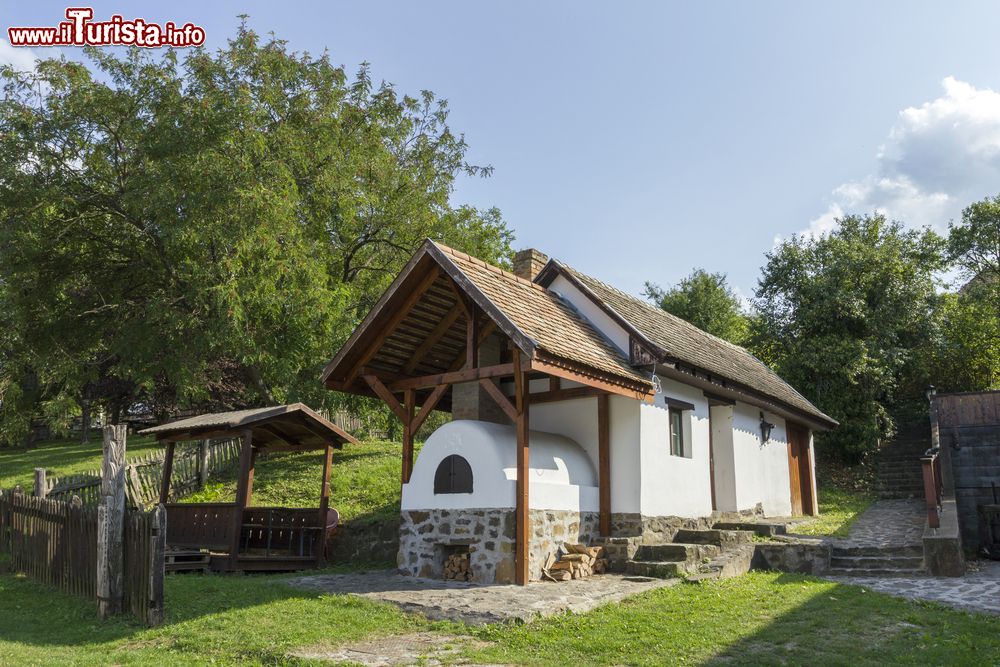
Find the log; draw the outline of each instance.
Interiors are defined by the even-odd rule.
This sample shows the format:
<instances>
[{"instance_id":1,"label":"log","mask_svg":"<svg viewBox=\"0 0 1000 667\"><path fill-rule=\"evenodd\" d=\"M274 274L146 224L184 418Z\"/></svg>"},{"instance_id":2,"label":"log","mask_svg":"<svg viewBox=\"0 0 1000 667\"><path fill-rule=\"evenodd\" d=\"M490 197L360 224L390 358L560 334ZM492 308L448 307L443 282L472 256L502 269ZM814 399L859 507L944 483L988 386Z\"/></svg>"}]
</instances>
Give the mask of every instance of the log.
<instances>
[{"instance_id":1,"label":"log","mask_svg":"<svg viewBox=\"0 0 1000 667\"><path fill-rule=\"evenodd\" d=\"M104 428L101 493L101 502L98 508L97 543L97 564L96 583L99 615L103 620L122 611L124 575L125 467L125 457L127 425L109 425Z\"/></svg>"}]
</instances>

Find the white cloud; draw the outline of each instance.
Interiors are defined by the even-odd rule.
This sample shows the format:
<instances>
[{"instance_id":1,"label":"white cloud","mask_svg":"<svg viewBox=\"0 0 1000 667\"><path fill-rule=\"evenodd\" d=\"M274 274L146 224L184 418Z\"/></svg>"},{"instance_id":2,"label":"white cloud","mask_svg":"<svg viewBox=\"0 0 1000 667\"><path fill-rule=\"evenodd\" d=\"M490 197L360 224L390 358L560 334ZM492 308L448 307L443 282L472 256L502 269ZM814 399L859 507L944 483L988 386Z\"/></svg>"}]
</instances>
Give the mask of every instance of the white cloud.
<instances>
[{"instance_id":1,"label":"white cloud","mask_svg":"<svg viewBox=\"0 0 1000 667\"><path fill-rule=\"evenodd\" d=\"M831 230L834 219L847 213L867 213L878 211L912 226L928 225L940 229L959 216L962 208L983 197L1000 193L1000 93L948 77L943 80L944 95L917 107L903 109L876 156L877 164L875 171L862 179L845 183L833 190L827 211L811 221L806 234L822 234Z\"/></svg>"},{"instance_id":2,"label":"white cloud","mask_svg":"<svg viewBox=\"0 0 1000 667\"><path fill-rule=\"evenodd\" d=\"M27 71L34 68L35 61L47 57L54 57L58 55L58 49L46 48L46 52L44 56L32 49L27 47L14 47L5 39L0 39L0 66L5 65L12 65L16 70Z\"/></svg>"}]
</instances>

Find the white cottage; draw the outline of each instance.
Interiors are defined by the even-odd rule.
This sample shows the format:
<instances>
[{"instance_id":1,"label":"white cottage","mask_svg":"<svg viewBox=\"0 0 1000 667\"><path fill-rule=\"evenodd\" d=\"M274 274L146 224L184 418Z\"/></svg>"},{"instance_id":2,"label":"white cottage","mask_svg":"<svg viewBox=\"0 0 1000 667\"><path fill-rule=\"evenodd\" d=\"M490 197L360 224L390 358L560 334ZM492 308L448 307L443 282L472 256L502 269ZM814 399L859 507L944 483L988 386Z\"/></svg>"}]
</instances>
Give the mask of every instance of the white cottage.
<instances>
[{"instance_id":1,"label":"white cottage","mask_svg":"<svg viewBox=\"0 0 1000 667\"><path fill-rule=\"evenodd\" d=\"M402 571L419 576L439 576L445 559L456 551L468 552L476 581L525 583L540 576L542 560L563 541L589 542L623 537L636 543L669 542L679 528L710 525L718 517L779 516L816 513L812 432L837 425L750 353L531 249L517 254L514 274L428 240L424 243L323 373L330 389L379 397L403 422L402 495L399 564ZM449 410L455 419L431 434L414 463L412 438L432 410Z\"/></svg>"}]
</instances>

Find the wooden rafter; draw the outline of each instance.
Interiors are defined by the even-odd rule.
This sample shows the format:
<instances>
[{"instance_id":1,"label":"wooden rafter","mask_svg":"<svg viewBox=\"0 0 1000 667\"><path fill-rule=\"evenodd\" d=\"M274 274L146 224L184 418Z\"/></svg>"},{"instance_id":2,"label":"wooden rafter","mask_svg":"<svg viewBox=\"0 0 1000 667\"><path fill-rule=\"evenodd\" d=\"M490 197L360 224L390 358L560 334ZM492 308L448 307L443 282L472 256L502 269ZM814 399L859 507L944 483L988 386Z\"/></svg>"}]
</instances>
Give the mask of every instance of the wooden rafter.
<instances>
[{"instance_id":1,"label":"wooden rafter","mask_svg":"<svg viewBox=\"0 0 1000 667\"><path fill-rule=\"evenodd\" d=\"M440 275L439 269L434 268L423 278L417 286L407 297L403 304L398 308L390 319L369 344L362 355L347 375L345 381L348 385L356 378L360 370L364 366L374 357L378 350L399 324L410 312L413 307L427 291Z\"/></svg>"},{"instance_id":2,"label":"wooden rafter","mask_svg":"<svg viewBox=\"0 0 1000 667\"><path fill-rule=\"evenodd\" d=\"M586 386L584 387L573 387L529 394L529 400L531 404L537 404L600 396L609 394L606 390L593 387Z\"/></svg>"},{"instance_id":3,"label":"wooden rafter","mask_svg":"<svg viewBox=\"0 0 1000 667\"><path fill-rule=\"evenodd\" d=\"M532 359L530 363L530 370L535 371L573 381L604 390L610 393L622 395L649 403L653 400L654 395L651 391L627 386L595 377L540 359Z\"/></svg>"},{"instance_id":4,"label":"wooden rafter","mask_svg":"<svg viewBox=\"0 0 1000 667\"><path fill-rule=\"evenodd\" d=\"M408 375L412 373L416 367L420 364L429 352L441 339L455 323L462 314L463 310L457 303L449 312L435 327L414 352L410 359L403 368L403 373Z\"/></svg>"}]
</instances>

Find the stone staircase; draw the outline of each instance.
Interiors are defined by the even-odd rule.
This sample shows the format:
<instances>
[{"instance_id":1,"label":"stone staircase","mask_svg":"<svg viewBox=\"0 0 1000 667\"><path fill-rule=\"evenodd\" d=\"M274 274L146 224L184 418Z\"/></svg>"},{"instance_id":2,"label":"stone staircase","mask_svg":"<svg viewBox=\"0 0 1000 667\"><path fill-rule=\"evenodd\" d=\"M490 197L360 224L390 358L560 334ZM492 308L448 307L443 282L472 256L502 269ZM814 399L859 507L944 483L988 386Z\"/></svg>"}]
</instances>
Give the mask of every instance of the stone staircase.
<instances>
[{"instance_id":1,"label":"stone staircase","mask_svg":"<svg viewBox=\"0 0 1000 667\"><path fill-rule=\"evenodd\" d=\"M747 530L711 528L707 529L679 529L671 542L660 544L641 544L624 564L625 571L630 575L662 578L683 577L688 581L698 581L708 579L726 578L743 574L749 570L754 551L752 538L755 532Z\"/></svg>"},{"instance_id":2,"label":"stone staircase","mask_svg":"<svg viewBox=\"0 0 1000 667\"><path fill-rule=\"evenodd\" d=\"M902 427L896 437L877 452L875 459L876 474L875 491L880 498L922 498L924 494L921 463L919 459L930 446L930 429L928 424L917 424L912 426Z\"/></svg>"},{"instance_id":3,"label":"stone staircase","mask_svg":"<svg viewBox=\"0 0 1000 667\"><path fill-rule=\"evenodd\" d=\"M870 546L832 546L830 557L830 567L827 574L831 576L870 577L906 577L923 576L925 571L922 545L893 547L887 546L878 547Z\"/></svg>"}]
</instances>

